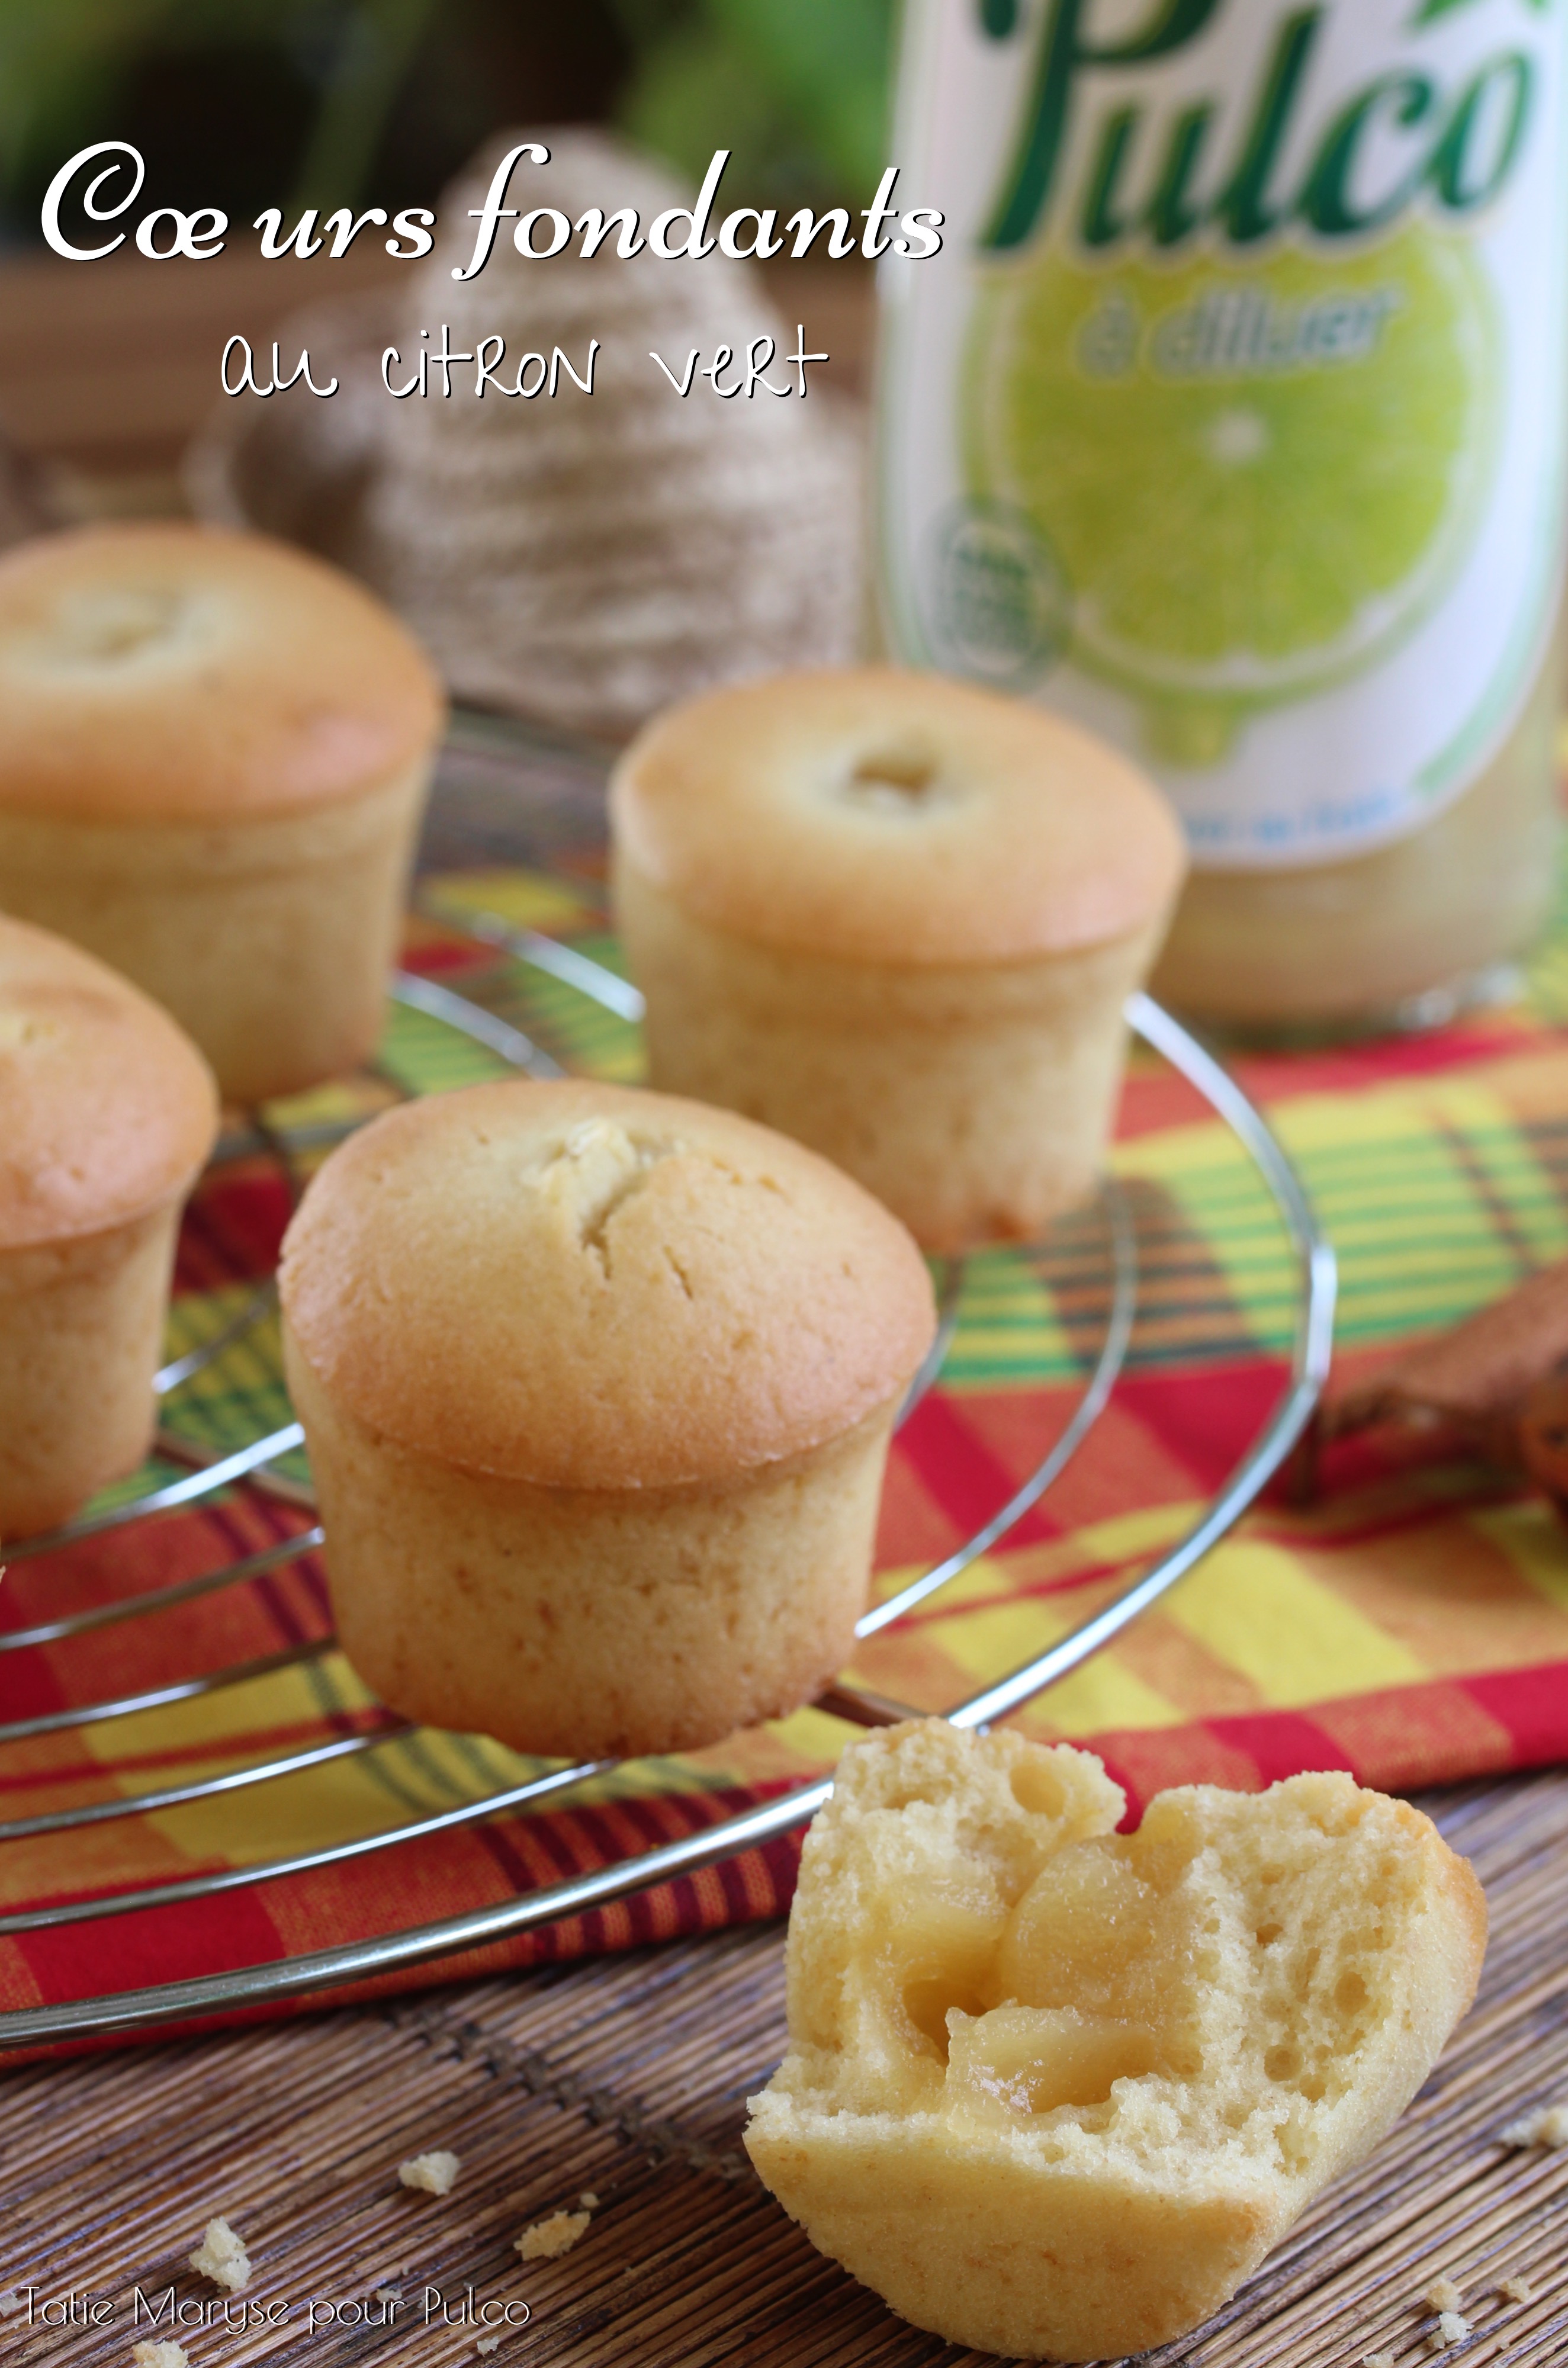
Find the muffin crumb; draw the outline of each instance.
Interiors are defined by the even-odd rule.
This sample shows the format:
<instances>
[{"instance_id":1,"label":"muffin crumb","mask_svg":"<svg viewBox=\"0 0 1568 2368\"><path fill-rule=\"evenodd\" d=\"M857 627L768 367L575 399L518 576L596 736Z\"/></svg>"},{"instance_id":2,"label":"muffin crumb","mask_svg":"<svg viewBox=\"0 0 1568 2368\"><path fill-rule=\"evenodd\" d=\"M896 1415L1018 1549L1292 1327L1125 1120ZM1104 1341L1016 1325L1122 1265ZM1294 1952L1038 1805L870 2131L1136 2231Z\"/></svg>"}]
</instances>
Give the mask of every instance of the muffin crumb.
<instances>
[{"instance_id":1,"label":"muffin crumb","mask_svg":"<svg viewBox=\"0 0 1568 2368\"><path fill-rule=\"evenodd\" d=\"M1390 2351L1380 2351L1360 2355L1359 2368L1396 2368L1395 2355Z\"/></svg>"},{"instance_id":2,"label":"muffin crumb","mask_svg":"<svg viewBox=\"0 0 1568 2368\"><path fill-rule=\"evenodd\" d=\"M1554 2149L1568 2146L1568 2104L1560 2103L1540 2109L1510 2123L1499 2134L1498 2143L1509 2147L1525 2148L1542 2146Z\"/></svg>"},{"instance_id":3,"label":"muffin crumb","mask_svg":"<svg viewBox=\"0 0 1568 2368\"><path fill-rule=\"evenodd\" d=\"M1454 2312L1459 2309L1461 2298L1460 2290L1453 2281L1446 2275L1441 2275L1432 2282L1424 2291L1422 2298L1431 2310L1437 2313Z\"/></svg>"},{"instance_id":4,"label":"muffin crumb","mask_svg":"<svg viewBox=\"0 0 1568 2368\"><path fill-rule=\"evenodd\" d=\"M190 2269L229 2291L237 2292L246 2287L252 2271L244 2241L223 2217L215 2217L208 2222L201 2244L187 2259Z\"/></svg>"},{"instance_id":5,"label":"muffin crumb","mask_svg":"<svg viewBox=\"0 0 1568 2368\"><path fill-rule=\"evenodd\" d=\"M528 2227L516 2241L516 2249L524 2260L558 2258L573 2248L583 2237L592 2214L587 2209L574 2213L561 2210Z\"/></svg>"},{"instance_id":6,"label":"muffin crumb","mask_svg":"<svg viewBox=\"0 0 1568 2368\"><path fill-rule=\"evenodd\" d=\"M1427 2351L1435 2353L1462 2343L1471 2332L1470 2324L1460 2313L1446 2309L1439 2313L1437 2327L1426 2337Z\"/></svg>"},{"instance_id":7,"label":"muffin crumb","mask_svg":"<svg viewBox=\"0 0 1568 2368\"><path fill-rule=\"evenodd\" d=\"M450 2150L437 2149L422 2154L399 2164L398 2179L405 2187L442 2197L450 2192L460 2169L460 2157Z\"/></svg>"},{"instance_id":8,"label":"muffin crumb","mask_svg":"<svg viewBox=\"0 0 1568 2368\"><path fill-rule=\"evenodd\" d=\"M25 2307L23 2296L13 2289L0 2292L0 2320L6 2319L19 2313Z\"/></svg>"},{"instance_id":9,"label":"muffin crumb","mask_svg":"<svg viewBox=\"0 0 1568 2368\"><path fill-rule=\"evenodd\" d=\"M581 2206L591 2214L599 2207L599 2199L595 2192L585 2191L580 2194L579 2201Z\"/></svg>"},{"instance_id":10,"label":"muffin crumb","mask_svg":"<svg viewBox=\"0 0 1568 2368\"><path fill-rule=\"evenodd\" d=\"M1520 2277L1509 2277L1500 2281L1495 2289L1498 2295L1522 2306L1535 2299L1534 2290L1526 2280Z\"/></svg>"},{"instance_id":11,"label":"muffin crumb","mask_svg":"<svg viewBox=\"0 0 1568 2368\"><path fill-rule=\"evenodd\" d=\"M499 2347L501 2338L497 2333L477 2338L476 2351L483 2356L493 2352Z\"/></svg>"},{"instance_id":12,"label":"muffin crumb","mask_svg":"<svg viewBox=\"0 0 1568 2368\"><path fill-rule=\"evenodd\" d=\"M171 2340L159 2340L140 2341L132 2346L132 2358L138 2368L189 2368L188 2356L181 2345Z\"/></svg>"}]
</instances>

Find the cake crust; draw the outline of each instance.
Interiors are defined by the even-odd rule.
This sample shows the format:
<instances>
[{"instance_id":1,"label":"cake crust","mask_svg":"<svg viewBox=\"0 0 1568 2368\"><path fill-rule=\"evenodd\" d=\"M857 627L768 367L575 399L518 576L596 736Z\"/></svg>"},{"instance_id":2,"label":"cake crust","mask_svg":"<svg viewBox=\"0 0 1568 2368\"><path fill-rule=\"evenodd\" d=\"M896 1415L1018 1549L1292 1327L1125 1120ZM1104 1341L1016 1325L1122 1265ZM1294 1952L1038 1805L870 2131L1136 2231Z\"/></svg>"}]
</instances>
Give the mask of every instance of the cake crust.
<instances>
[{"instance_id":1,"label":"cake crust","mask_svg":"<svg viewBox=\"0 0 1568 2368\"><path fill-rule=\"evenodd\" d=\"M364 796L418 762L439 736L444 694L423 652L394 616L346 575L296 549L265 538L173 523L90 526L22 543L0 558L0 685L7 723L0 757L0 812L77 822L235 822L301 813Z\"/></svg>"},{"instance_id":2,"label":"cake crust","mask_svg":"<svg viewBox=\"0 0 1568 2368\"><path fill-rule=\"evenodd\" d=\"M1149 779L1108 745L1045 710L941 677L891 666L794 673L710 692L668 710L642 731L618 764L611 786L611 818L622 854L691 916L750 941L855 962L938 967L1023 962L1125 938L1164 917L1186 871L1186 849L1175 813Z\"/></svg>"},{"instance_id":3,"label":"cake crust","mask_svg":"<svg viewBox=\"0 0 1568 2368\"><path fill-rule=\"evenodd\" d=\"M96 959L42 929L0 914L0 1250L19 1249L101 1233L131 1223L187 1190L211 1148L219 1119L215 1084L199 1052L171 1019L140 991Z\"/></svg>"},{"instance_id":4,"label":"cake crust","mask_svg":"<svg viewBox=\"0 0 1568 2368\"><path fill-rule=\"evenodd\" d=\"M732 1114L672 1098L593 1083L504 1081L435 1097L389 1112L346 1142L309 1188L286 1241L279 1281L291 1339L326 1393L368 1429L455 1469L561 1489L654 1489L718 1484L814 1449L849 1430L902 1390L929 1345L936 1326L930 1279L910 1236L867 1192L811 1152Z\"/></svg>"}]
</instances>

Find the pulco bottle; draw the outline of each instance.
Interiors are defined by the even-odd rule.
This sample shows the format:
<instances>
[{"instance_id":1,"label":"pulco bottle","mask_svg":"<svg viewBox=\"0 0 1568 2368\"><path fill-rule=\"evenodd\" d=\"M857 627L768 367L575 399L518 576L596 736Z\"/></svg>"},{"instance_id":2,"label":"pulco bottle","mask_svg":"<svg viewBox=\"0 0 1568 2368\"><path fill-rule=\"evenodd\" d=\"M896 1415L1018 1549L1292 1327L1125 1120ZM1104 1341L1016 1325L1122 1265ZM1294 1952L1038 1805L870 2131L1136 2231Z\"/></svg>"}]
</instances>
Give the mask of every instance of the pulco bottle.
<instances>
[{"instance_id":1,"label":"pulco bottle","mask_svg":"<svg viewBox=\"0 0 1568 2368\"><path fill-rule=\"evenodd\" d=\"M885 636L897 656L1045 700L1140 754L1184 814L1197 867L1155 985L1170 1001L1210 1019L1276 1031L1437 1017L1530 940L1551 895L1565 429L1568 0L908 0L893 152L907 189L947 213L943 252L930 260L885 259L880 370L879 571Z\"/></svg>"}]
</instances>

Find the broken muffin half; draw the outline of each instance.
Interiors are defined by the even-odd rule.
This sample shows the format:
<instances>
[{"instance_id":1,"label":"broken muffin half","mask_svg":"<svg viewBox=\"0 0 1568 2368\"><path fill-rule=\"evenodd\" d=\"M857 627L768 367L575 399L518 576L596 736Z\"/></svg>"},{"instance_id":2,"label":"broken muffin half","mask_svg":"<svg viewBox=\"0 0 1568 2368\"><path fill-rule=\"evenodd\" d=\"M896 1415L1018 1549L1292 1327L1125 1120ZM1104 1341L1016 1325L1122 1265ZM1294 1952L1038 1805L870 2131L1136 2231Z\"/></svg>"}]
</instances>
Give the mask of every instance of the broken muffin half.
<instances>
[{"instance_id":1,"label":"broken muffin half","mask_svg":"<svg viewBox=\"0 0 1568 2368\"><path fill-rule=\"evenodd\" d=\"M1002 1732L975 1737L934 1719L891 1728L849 1747L806 1843L788 1941L790 2053L753 2107L745 2144L761 2178L817 2246L920 2328L1006 2356L1096 2361L1139 2351L1196 2328L1229 2296L1326 2181L1374 2144L1410 2101L1473 1995L1485 1943L1485 1903L1473 1873L1419 1813L1335 1772L1297 1776L1257 1796L1192 1786L1157 1795L1135 1834L1116 1833L1126 1799L1092 1755Z\"/></svg>"}]
</instances>

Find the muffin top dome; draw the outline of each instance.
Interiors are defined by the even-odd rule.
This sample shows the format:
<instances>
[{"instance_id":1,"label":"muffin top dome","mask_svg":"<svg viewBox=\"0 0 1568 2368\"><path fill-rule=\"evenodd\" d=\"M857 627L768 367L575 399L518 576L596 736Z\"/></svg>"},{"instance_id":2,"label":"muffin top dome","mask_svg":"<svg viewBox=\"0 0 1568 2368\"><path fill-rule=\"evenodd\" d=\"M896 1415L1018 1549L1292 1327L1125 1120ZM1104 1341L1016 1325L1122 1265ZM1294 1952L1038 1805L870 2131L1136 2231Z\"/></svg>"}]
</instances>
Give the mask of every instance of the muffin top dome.
<instances>
[{"instance_id":1,"label":"muffin top dome","mask_svg":"<svg viewBox=\"0 0 1568 2368\"><path fill-rule=\"evenodd\" d=\"M398 620L350 577L278 541L176 523L91 527L28 541L0 556L0 699L6 723L0 751L0 811L80 822L241 822L305 811L368 792L422 759L441 730L442 693L426 659Z\"/></svg>"},{"instance_id":2,"label":"muffin top dome","mask_svg":"<svg viewBox=\"0 0 1568 2368\"><path fill-rule=\"evenodd\" d=\"M935 1334L932 1286L911 1236L868 1192L814 1154L746 1120L694 1102L595 1083L502 1081L448 1093L392 1110L343 1144L313 1178L286 1236L280 1279L285 1316L296 1346L326 1391L374 1432L461 1468L566 1489L717 1485L826 1443L903 1392Z\"/></svg>"},{"instance_id":3,"label":"muffin top dome","mask_svg":"<svg viewBox=\"0 0 1568 2368\"><path fill-rule=\"evenodd\" d=\"M187 1190L210 1151L219 1118L215 1084L200 1054L170 1017L108 966L46 931L0 915L0 1249L19 1248L108 1230L132 1220Z\"/></svg>"},{"instance_id":4,"label":"muffin top dome","mask_svg":"<svg viewBox=\"0 0 1568 2368\"><path fill-rule=\"evenodd\" d=\"M709 693L668 711L640 734L620 760L612 784L611 813L620 853L694 917L753 941L855 962L937 966L1026 960L1111 941L1152 923L1172 901L1186 869L1185 843L1174 811L1153 782L1110 746L1054 713L941 677L885 666L784 675Z\"/></svg>"}]
</instances>

